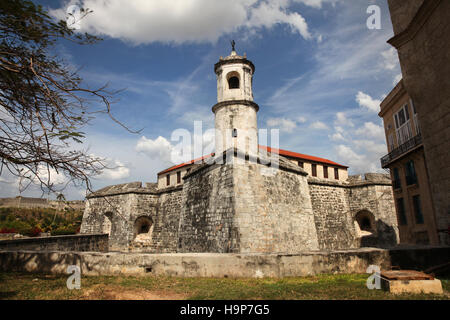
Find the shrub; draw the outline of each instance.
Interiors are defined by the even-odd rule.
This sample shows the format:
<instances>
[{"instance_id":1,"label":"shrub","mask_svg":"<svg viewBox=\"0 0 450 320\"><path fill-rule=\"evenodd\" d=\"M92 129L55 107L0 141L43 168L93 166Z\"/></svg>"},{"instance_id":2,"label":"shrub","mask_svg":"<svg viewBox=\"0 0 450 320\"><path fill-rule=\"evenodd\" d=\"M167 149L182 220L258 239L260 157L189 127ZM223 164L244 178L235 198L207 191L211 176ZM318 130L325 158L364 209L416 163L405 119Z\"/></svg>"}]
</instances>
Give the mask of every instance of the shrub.
<instances>
[{"instance_id":1,"label":"shrub","mask_svg":"<svg viewBox=\"0 0 450 320\"><path fill-rule=\"evenodd\" d=\"M25 233L27 235L33 237L37 237L40 233L44 232L43 231L40 227L36 226L32 228Z\"/></svg>"},{"instance_id":2,"label":"shrub","mask_svg":"<svg viewBox=\"0 0 450 320\"><path fill-rule=\"evenodd\" d=\"M51 235L53 236L60 235L70 235L75 234L77 233L77 229L79 229L79 227L69 226L65 226L67 227L61 227L57 229L51 231Z\"/></svg>"}]
</instances>

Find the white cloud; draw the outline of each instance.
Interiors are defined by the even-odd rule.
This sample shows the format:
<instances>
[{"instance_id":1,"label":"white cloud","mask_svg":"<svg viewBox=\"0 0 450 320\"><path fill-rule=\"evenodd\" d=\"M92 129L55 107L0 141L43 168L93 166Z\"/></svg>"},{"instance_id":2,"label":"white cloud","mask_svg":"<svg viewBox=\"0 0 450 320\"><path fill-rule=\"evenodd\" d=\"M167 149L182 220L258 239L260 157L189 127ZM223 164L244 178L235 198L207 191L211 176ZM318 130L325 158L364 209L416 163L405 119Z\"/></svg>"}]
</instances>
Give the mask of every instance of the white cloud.
<instances>
[{"instance_id":1,"label":"white cloud","mask_svg":"<svg viewBox=\"0 0 450 320\"><path fill-rule=\"evenodd\" d=\"M138 141L135 150L146 155L151 159L160 161L169 164L177 164L189 161L214 152L215 142L215 134L213 129L206 130L200 135L196 134L192 135L187 129L177 129L172 134L172 141L176 142L174 143L161 136L153 140L142 136ZM201 147L197 147L198 144Z\"/></svg>"},{"instance_id":2,"label":"white cloud","mask_svg":"<svg viewBox=\"0 0 450 320\"><path fill-rule=\"evenodd\" d=\"M172 42L176 43L191 42L215 42L222 35L245 29L253 32L260 28L271 28L278 24L284 24L290 27L291 31L299 34L306 39L311 38L306 21L299 13L288 11L288 7L293 3L289 0L267 1L249 0L173 0L169 1L151 0L135 0L124 5L124 1L116 0L81 0L82 7L90 9L94 11L81 21L81 31L118 38L137 45L154 42ZM68 5L77 4L77 0L71 0L62 8L50 10L50 14L61 19L65 19L65 12ZM320 7L322 1L302 1L313 7Z\"/></svg>"},{"instance_id":3,"label":"white cloud","mask_svg":"<svg viewBox=\"0 0 450 320\"><path fill-rule=\"evenodd\" d=\"M377 160L383 155L388 152L385 144L381 143L377 143L372 140L354 140L353 142L355 146L366 151L370 153L376 154L376 158Z\"/></svg>"},{"instance_id":4,"label":"white cloud","mask_svg":"<svg viewBox=\"0 0 450 320\"><path fill-rule=\"evenodd\" d=\"M146 138L145 136L142 136L137 143L136 147L136 151L144 153L152 159L158 159L164 161L170 161L171 152L173 147L169 141L163 137L160 136L154 140Z\"/></svg>"},{"instance_id":5,"label":"white cloud","mask_svg":"<svg viewBox=\"0 0 450 320\"><path fill-rule=\"evenodd\" d=\"M383 141L385 140L385 136L384 129L382 126L377 125L372 122L365 122L363 127L357 129L355 133L360 136L362 136L372 138Z\"/></svg>"},{"instance_id":6,"label":"white cloud","mask_svg":"<svg viewBox=\"0 0 450 320\"><path fill-rule=\"evenodd\" d=\"M311 34L309 33L307 24L304 18L299 13L295 12L290 13L286 11L286 7L289 1L268 1L270 2L262 1L260 5L250 10L250 18L246 25L250 28L259 28L264 27L269 29L276 24L282 23L288 25L293 33L298 32L303 38L307 39L311 38Z\"/></svg>"},{"instance_id":7,"label":"white cloud","mask_svg":"<svg viewBox=\"0 0 450 320\"><path fill-rule=\"evenodd\" d=\"M302 3L308 6L313 7L319 9L321 8L323 3L329 2L333 4L334 6L334 3L338 2L338 0L293 0L296 2Z\"/></svg>"},{"instance_id":8,"label":"white cloud","mask_svg":"<svg viewBox=\"0 0 450 320\"><path fill-rule=\"evenodd\" d=\"M381 52L381 54L383 58L383 62L382 64L385 69L389 70L393 70L397 67L399 66L398 56L397 51L395 48L391 48Z\"/></svg>"},{"instance_id":9,"label":"white cloud","mask_svg":"<svg viewBox=\"0 0 450 320\"><path fill-rule=\"evenodd\" d=\"M113 161L110 160L108 165L109 169L105 169L97 178L108 180L117 180L127 178L130 176L130 169L124 165L121 161L117 160Z\"/></svg>"},{"instance_id":10,"label":"white cloud","mask_svg":"<svg viewBox=\"0 0 450 320\"><path fill-rule=\"evenodd\" d=\"M335 132L334 134L329 136L329 138L333 141L344 141L346 140L343 135L339 132Z\"/></svg>"},{"instance_id":11,"label":"white cloud","mask_svg":"<svg viewBox=\"0 0 450 320\"><path fill-rule=\"evenodd\" d=\"M297 126L296 122L295 121L284 118L269 118L266 123L268 127L275 127L279 129L281 131L288 132L292 132Z\"/></svg>"},{"instance_id":12,"label":"white cloud","mask_svg":"<svg viewBox=\"0 0 450 320\"><path fill-rule=\"evenodd\" d=\"M352 127L355 125L353 123L344 112L337 112L336 115L336 119L334 123L336 127L337 126Z\"/></svg>"},{"instance_id":13,"label":"white cloud","mask_svg":"<svg viewBox=\"0 0 450 320\"><path fill-rule=\"evenodd\" d=\"M324 123L320 121L317 121L313 122L310 126L310 128L320 130L324 130L328 129L328 126Z\"/></svg>"},{"instance_id":14,"label":"white cloud","mask_svg":"<svg viewBox=\"0 0 450 320\"><path fill-rule=\"evenodd\" d=\"M305 117L301 116L297 118L297 122L301 123L305 123L307 120Z\"/></svg>"},{"instance_id":15,"label":"white cloud","mask_svg":"<svg viewBox=\"0 0 450 320\"><path fill-rule=\"evenodd\" d=\"M359 91L357 95L356 96L356 100L358 104L362 107L366 108L371 111L374 112L379 112L380 108L381 100L375 99L374 99L369 95Z\"/></svg>"},{"instance_id":16,"label":"white cloud","mask_svg":"<svg viewBox=\"0 0 450 320\"><path fill-rule=\"evenodd\" d=\"M379 166L379 160L378 155L370 154L359 152L355 152L350 146L344 145L338 145L335 149L338 157L341 162L351 167L352 171L355 173L382 172Z\"/></svg>"},{"instance_id":17,"label":"white cloud","mask_svg":"<svg viewBox=\"0 0 450 320\"><path fill-rule=\"evenodd\" d=\"M401 73L399 74L398 75L394 77L393 83L393 87L394 85L395 87L402 78L402 74Z\"/></svg>"}]
</instances>

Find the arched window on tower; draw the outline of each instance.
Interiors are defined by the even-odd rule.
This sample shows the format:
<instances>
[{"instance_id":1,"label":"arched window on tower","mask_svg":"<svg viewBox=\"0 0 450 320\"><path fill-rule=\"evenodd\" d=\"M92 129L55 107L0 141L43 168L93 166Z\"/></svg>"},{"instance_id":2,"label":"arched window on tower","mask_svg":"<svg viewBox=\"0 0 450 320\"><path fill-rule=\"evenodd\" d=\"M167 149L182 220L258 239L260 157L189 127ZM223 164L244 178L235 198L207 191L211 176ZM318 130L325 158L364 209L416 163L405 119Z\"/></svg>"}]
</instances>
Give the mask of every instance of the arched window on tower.
<instances>
[{"instance_id":1,"label":"arched window on tower","mask_svg":"<svg viewBox=\"0 0 450 320\"><path fill-rule=\"evenodd\" d=\"M229 89L239 89L239 78L237 76L233 76L228 79Z\"/></svg>"},{"instance_id":2,"label":"arched window on tower","mask_svg":"<svg viewBox=\"0 0 450 320\"><path fill-rule=\"evenodd\" d=\"M228 82L229 89L239 89L240 87L240 76L239 72L236 71L232 71L227 74L226 78Z\"/></svg>"}]
</instances>

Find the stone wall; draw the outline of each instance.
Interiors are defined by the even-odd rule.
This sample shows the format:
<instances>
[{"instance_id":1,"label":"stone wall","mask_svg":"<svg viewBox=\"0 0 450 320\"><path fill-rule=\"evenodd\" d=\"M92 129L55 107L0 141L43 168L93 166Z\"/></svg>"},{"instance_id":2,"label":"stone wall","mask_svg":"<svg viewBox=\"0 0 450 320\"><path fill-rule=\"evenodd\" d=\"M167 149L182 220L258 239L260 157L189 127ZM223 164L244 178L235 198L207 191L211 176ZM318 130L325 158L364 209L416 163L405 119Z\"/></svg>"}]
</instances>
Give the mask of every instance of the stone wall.
<instances>
[{"instance_id":1,"label":"stone wall","mask_svg":"<svg viewBox=\"0 0 450 320\"><path fill-rule=\"evenodd\" d=\"M317 237L314 226L314 219L305 171L285 160L277 171L271 172L267 166L256 162L240 164L236 154L231 163L222 165L206 165L186 176L183 192L184 209L180 222L180 243L179 252L227 252L254 253L297 252L303 250L318 250Z\"/></svg>"},{"instance_id":2,"label":"stone wall","mask_svg":"<svg viewBox=\"0 0 450 320\"><path fill-rule=\"evenodd\" d=\"M110 235L110 250L117 251L170 252L175 252L177 248L179 220L181 207L181 187L169 188L160 191L150 188L144 187L139 183L131 183L119 186L115 189L100 191L88 197L81 227L81 234L102 232ZM138 219L145 217L151 221L151 226L147 233L137 237L136 223Z\"/></svg>"},{"instance_id":3,"label":"stone wall","mask_svg":"<svg viewBox=\"0 0 450 320\"><path fill-rule=\"evenodd\" d=\"M240 252L247 252L268 253L281 252L290 253L305 250L318 250L317 236L314 224L314 219L310 196L305 172L297 166L291 165L287 159L285 163L280 163L280 168L272 172L268 171L268 167L261 164L235 165L233 171L235 202L235 220L239 230L241 248Z\"/></svg>"},{"instance_id":4,"label":"stone wall","mask_svg":"<svg viewBox=\"0 0 450 320\"><path fill-rule=\"evenodd\" d=\"M211 165L190 174L185 181L183 192L183 209L180 221L180 225L179 242L180 240L179 252L218 252L222 253L231 252L239 252L240 249L239 234L236 228L234 217L233 170L231 165Z\"/></svg>"},{"instance_id":5,"label":"stone wall","mask_svg":"<svg viewBox=\"0 0 450 320\"><path fill-rule=\"evenodd\" d=\"M176 252L179 239L178 233L180 221L180 217L183 206L183 190L181 186L170 190L166 190L159 195L157 210L158 215L155 224L152 237L153 244L152 245L152 252Z\"/></svg>"},{"instance_id":6,"label":"stone wall","mask_svg":"<svg viewBox=\"0 0 450 320\"><path fill-rule=\"evenodd\" d=\"M0 250L14 250L18 251L22 250L45 251L85 251L108 252L108 234L90 234L88 235L73 235L55 236L45 237L27 238L11 240L0 240Z\"/></svg>"},{"instance_id":7,"label":"stone wall","mask_svg":"<svg viewBox=\"0 0 450 320\"><path fill-rule=\"evenodd\" d=\"M450 156L450 91L448 87L450 76L450 66L449 62L450 43L447 38L450 31L450 0L414 0L412 7L410 1L396 0L388 0L389 7L395 34L388 42L398 50L399 57L405 87L417 110L422 134L425 156L436 218L436 222L441 244L450 244L449 230L450 222L450 164L448 160Z\"/></svg>"},{"instance_id":8,"label":"stone wall","mask_svg":"<svg viewBox=\"0 0 450 320\"><path fill-rule=\"evenodd\" d=\"M331 181L310 177L308 179L320 249L340 249L364 247L370 246L377 247L391 247L398 244L398 230L391 182L388 176L383 174L367 174L363 176L350 176L348 182ZM371 231L361 230L358 221L359 214L369 219L371 226Z\"/></svg>"},{"instance_id":9,"label":"stone wall","mask_svg":"<svg viewBox=\"0 0 450 320\"><path fill-rule=\"evenodd\" d=\"M353 222L350 218L350 212L347 188L341 184L335 183L325 183L319 184L316 179L316 183L312 183L311 177L309 186L314 214L314 219L320 250L330 249L353 248L358 247L356 240L357 235Z\"/></svg>"},{"instance_id":10,"label":"stone wall","mask_svg":"<svg viewBox=\"0 0 450 320\"><path fill-rule=\"evenodd\" d=\"M287 255L279 254L231 254L195 253L171 254L121 253L117 252L103 253L81 252L62 252L0 251L0 272L21 272L67 274L67 266L72 265L80 266L82 276L109 275L126 275L192 277L230 277L234 278L245 277L282 277L305 276L320 274L359 273L364 275L369 265L378 265L383 270L388 270L392 267L420 270L448 262L450 247L420 248L415 247L390 250L370 248L324 252L305 252Z\"/></svg>"}]
</instances>

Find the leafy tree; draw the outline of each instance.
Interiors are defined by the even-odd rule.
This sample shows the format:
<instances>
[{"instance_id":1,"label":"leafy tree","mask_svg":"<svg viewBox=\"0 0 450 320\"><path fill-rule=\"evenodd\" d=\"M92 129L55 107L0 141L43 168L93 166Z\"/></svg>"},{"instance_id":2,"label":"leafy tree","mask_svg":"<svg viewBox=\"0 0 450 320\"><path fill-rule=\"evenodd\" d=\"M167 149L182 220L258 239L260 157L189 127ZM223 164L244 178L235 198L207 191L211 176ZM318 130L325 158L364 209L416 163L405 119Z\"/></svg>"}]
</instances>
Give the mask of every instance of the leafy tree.
<instances>
[{"instance_id":1,"label":"leafy tree","mask_svg":"<svg viewBox=\"0 0 450 320\"><path fill-rule=\"evenodd\" d=\"M110 114L110 100L116 92L107 92L106 85L96 89L87 88L76 71L71 71L67 63L52 53L57 41L71 41L81 45L89 45L101 40L91 35L76 32L67 26L65 21L56 22L41 6L25 0L8 0L0 2L0 176L5 169L21 180L21 192L33 182L38 183L43 191L60 191L70 182L76 185L85 185L90 189L90 177L99 174L106 167L103 160L88 154L87 150L77 150L73 147L82 142L85 134L80 130L99 112L107 113L114 121L124 126ZM51 178L57 173L63 173L69 182L58 190ZM83 15L89 14L90 10L82 10Z\"/></svg>"}]
</instances>

